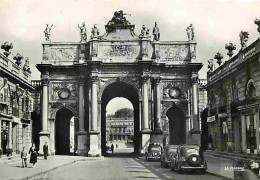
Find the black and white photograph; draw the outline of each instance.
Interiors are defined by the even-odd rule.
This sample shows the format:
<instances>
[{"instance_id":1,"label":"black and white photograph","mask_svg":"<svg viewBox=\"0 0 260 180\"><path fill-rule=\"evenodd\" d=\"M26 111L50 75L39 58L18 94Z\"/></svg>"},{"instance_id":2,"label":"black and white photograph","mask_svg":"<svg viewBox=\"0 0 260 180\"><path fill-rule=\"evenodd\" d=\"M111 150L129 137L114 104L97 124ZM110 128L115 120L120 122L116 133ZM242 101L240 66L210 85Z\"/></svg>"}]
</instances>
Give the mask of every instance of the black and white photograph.
<instances>
[{"instance_id":1,"label":"black and white photograph","mask_svg":"<svg viewBox=\"0 0 260 180\"><path fill-rule=\"evenodd\" d=\"M0 0L0 145L0 180L7 180L157 180L260 180L260 0Z\"/></svg>"}]
</instances>

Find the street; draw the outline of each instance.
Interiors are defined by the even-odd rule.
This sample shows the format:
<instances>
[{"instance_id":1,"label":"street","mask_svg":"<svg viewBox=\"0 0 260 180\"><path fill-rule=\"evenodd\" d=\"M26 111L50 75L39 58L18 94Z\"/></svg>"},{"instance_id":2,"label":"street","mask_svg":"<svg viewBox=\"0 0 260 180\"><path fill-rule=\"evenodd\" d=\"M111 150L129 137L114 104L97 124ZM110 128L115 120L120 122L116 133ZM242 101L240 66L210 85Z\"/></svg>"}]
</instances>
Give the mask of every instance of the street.
<instances>
[{"instance_id":1,"label":"street","mask_svg":"<svg viewBox=\"0 0 260 180\"><path fill-rule=\"evenodd\" d=\"M101 161L92 161L88 162L84 161L80 161L57 169L50 172L42 175L35 178L35 180L46 179L93 179L97 180L118 179L164 179L173 179L180 180L184 179L191 180L201 180L206 179L215 180L220 180L221 178L214 176L208 174L202 175L198 173L192 173L188 172L183 174L179 174L170 170L169 168L166 169L160 166L160 162L156 161L152 162L146 162L144 157L138 158L129 153L129 149L115 149L115 153L112 155L110 154Z\"/></svg>"}]
</instances>

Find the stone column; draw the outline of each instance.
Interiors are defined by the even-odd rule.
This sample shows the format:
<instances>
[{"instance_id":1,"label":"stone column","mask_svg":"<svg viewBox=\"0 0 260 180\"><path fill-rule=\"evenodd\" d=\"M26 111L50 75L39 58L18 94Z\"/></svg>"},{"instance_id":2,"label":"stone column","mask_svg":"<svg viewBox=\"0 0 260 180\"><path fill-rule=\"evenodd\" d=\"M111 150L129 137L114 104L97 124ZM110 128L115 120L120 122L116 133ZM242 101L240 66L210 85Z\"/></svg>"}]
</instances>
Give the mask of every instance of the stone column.
<instances>
[{"instance_id":1,"label":"stone column","mask_svg":"<svg viewBox=\"0 0 260 180\"><path fill-rule=\"evenodd\" d=\"M8 131L8 148L11 149L12 149L12 122L9 122Z\"/></svg>"},{"instance_id":2,"label":"stone column","mask_svg":"<svg viewBox=\"0 0 260 180\"><path fill-rule=\"evenodd\" d=\"M255 153L260 154L260 139L259 128L260 130L259 121L259 112L255 112L254 117L254 122L255 120L254 124L255 122L256 132L256 150L257 152Z\"/></svg>"},{"instance_id":3,"label":"stone column","mask_svg":"<svg viewBox=\"0 0 260 180\"><path fill-rule=\"evenodd\" d=\"M85 130L85 112L84 99L85 101L84 94L84 87L85 81L84 79L80 79L79 82L79 130L77 134L78 136L78 143L77 154L83 156L87 155L88 151L87 144L88 137L87 136L87 132Z\"/></svg>"},{"instance_id":4,"label":"stone column","mask_svg":"<svg viewBox=\"0 0 260 180\"><path fill-rule=\"evenodd\" d=\"M199 123L198 114L199 116L198 111L198 77L193 77L192 80L192 103L193 115L192 113L193 117L193 129L195 130L199 130Z\"/></svg>"},{"instance_id":5,"label":"stone column","mask_svg":"<svg viewBox=\"0 0 260 180\"><path fill-rule=\"evenodd\" d=\"M247 149L246 138L246 128L247 130L246 124L246 120L245 115L241 115L241 123L242 137L242 151L243 153L247 153Z\"/></svg>"},{"instance_id":6,"label":"stone column","mask_svg":"<svg viewBox=\"0 0 260 180\"><path fill-rule=\"evenodd\" d=\"M99 133L97 124L98 122L98 101L97 97L98 89L98 78L99 77L95 76L90 77L92 78L91 99L91 123L90 140L90 149L88 155L91 156L101 156L101 150L99 144Z\"/></svg>"},{"instance_id":7,"label":"stone column","mask_svg":"<svg viewBox=\"0 0 260 180\"><path fill-rule=\"evenodd\" d=\"M150 136L151 130L149 128L149 117L148 112L149 114L148 105L149 105L148 98L148 85L149 77L145 76L143 77L142 78L142 132L141 130L142 136L142 146L140 154L141 153L142 155L149 144L150 142Z\"/></svg>"},{"instance_id":8,"label":"stone column","mask_svg":"<svg viewBox=\"0 0 260 180\"><path fill-rule=\"evenodd\" d=\"M160 131L161 131L161 98L160 94L161 96L160 87L160 80L161 80L160 78L156 78L154 84L155 82L154 86L155 84L155 95L156 93L155 102L155 114L156 112L155 120L154 129Z\"/></svg>"},{"instance_id":9,"label":"stone column","mask_svg":"<svg viewBox=\"0 0 260 180\"><path fill-rule=\"evenodd\" d=\"M192 138L188 141L194 144L200 145L200 136L199 121L198 104L198 75L195 71L194 73L192 73L191 81L192 81L191 87L192 95L192 105L191 120L191 125L192 129L190 131L191 137Z\"/></svg>"},{"instance_id":10,"label":"stone column","mask_svg":"<svg viewBox=\"0 0 260 180\"><path fill-rule=\"evenodd\" d=\"M50 134L48 130L48 88L49 80L47 79L42 79L42 112L41 116L42 122L42 130L39 134L40 138L39 153L42 154L43 154L43 145L44 145L46 141L48 145L49 143L49 136Z\"/></svg>"}]
</instances>

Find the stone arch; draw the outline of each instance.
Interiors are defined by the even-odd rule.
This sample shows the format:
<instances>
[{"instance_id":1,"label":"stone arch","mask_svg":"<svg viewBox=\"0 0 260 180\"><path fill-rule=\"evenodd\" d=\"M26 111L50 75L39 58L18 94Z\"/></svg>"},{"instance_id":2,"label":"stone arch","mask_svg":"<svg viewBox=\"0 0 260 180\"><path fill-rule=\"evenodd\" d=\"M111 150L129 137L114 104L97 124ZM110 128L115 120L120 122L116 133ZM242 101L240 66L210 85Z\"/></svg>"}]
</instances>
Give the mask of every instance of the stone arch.
<instances>
[{"instance_id":1,"label":"stone arch","mask_svg":"<svg viewBox=\"0 0 260 180\"><path fill-rule=\"evenodd\" d=\"M141 91L139 90L140 88L134 83L128 79L118 77L118 78L110 80L106 82L105 83L103 86L102 85L98 93L98 99L101 100L102 96L103 93L106 88L107 87L112 84L116 82L123 82L132 86L136 91L140 99L141 95Z\"/></svg>"},{"instance_id":2,"label":"stone arch","mask_svg":"<svg viewBox=\"0 0 260 180\"><path fill-rule=\"evenodd\" d=\"M51 108L51 112L50 117L51 119L55 119L56 118L56 114L60 109L65 108L71 111L74 115L74 117L78 117L78 113L75 107L73 107L69 104L67 104L63 103L65 104L60 104L56 105L58 104L52 106Z\"/></svg>"},{"instance_id":3,"label":"stone arch","mask_svg":"<svg viewBox=\"0 0 260 180\"><path fill-rule=\"evenodd\" d=\"M71 136L70 132L71 130L71 118L74 117L75 117L73 111L71 110L67 107L63 107L59 109L56 111L55 122L55 146L56 154L70 154ZM74 145L74 142L73 143Z\"/></svg>"},{"instance_id":4,"label":"stone arch","mask_svg":"<svg viewBox=\"0 0 260 180\"><path fill-rule=\"evenodd\" d=\"M188 107L186 108L184 108L184 103L176 102L164 102L163 105L162 117L166 117L166 114L169 109L173 107L177 107L181 109L184 114L187 115L189 114L188 109ZM185 105L187 106L189 105Z\"/></svg>"}]
</instances>

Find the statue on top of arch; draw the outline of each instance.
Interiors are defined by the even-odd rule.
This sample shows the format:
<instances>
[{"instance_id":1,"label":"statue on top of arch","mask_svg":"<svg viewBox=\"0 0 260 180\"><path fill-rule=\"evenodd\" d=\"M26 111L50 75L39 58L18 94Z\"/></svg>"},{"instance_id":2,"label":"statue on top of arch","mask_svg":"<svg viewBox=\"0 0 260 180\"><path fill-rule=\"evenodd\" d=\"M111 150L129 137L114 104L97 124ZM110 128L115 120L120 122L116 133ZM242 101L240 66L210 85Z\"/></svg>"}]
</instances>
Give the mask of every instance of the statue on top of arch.
<instances>
[{"instance_id":1,"label":"statue on top of arch","mask_svg":"<svg viewBox=\"0 0 260 180\"><path fill-rule=\"evenodd\" d=\"M125 26L130 25L132 24L127 20L126 19L124 16L125 15L131 15L129 14L123 13L123 12L121 9L120 11L116 11L114 14L112 19L107 23L106 27L106 31L111 32L114 28L115 30L115 26L117 25L121 25Z\"/></svg>"}]
</instances>

